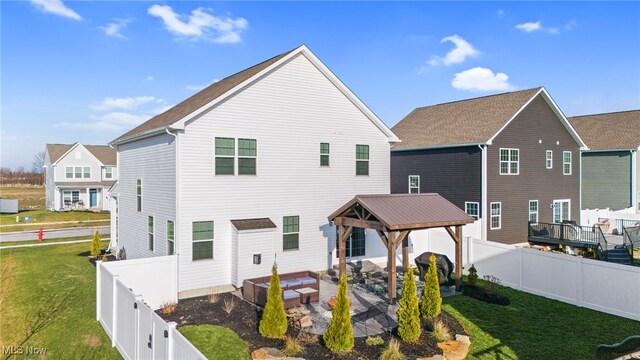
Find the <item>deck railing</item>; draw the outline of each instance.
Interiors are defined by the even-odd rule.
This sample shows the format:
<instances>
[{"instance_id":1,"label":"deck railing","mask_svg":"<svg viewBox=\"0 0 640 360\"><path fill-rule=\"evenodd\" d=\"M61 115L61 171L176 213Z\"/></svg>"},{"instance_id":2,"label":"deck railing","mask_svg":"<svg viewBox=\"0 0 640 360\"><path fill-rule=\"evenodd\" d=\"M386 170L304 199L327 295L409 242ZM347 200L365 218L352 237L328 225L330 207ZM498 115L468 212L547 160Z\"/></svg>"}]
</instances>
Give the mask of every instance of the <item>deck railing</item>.
<instances>
[{"instance_id":1,"label":"deck railing","mask_svg":"<svg viewBox=\"0 0 640 360\"><path fill-rule=\"evenodd\" d=\"M529 222L529 237L545 238L564 241L589 243L594 245L601 244L602 241L606 241L600 231L596 231L597 227L578 226L570 224L548 223L540 223L542 222L533 223Z\"/></svg>"},{"instance_id":2,"label":"deck railing","mask_svg":"<svg viewBox=\"0 0 640 360\"><path fill-rule=\"evenodd\" d=\"M623 236L623 244L629 253L630 257L633 262L634 254L634 246L640 246L640 230L638 230L634 227L630 227L630 229L635 229L631 232L628 228L624 227L622 232Z\"/></svg>"},{"instance_id":3,"label":"deck railing","mask_svg":"<svg viewBox=\"0 0 640 360\"><path fill-rule=\"evenodd\" d=\"M638 223L638 220L622 219L599 218L598 218L598 223L604 222L608 220L615 220L615 227L621 234L623 228L633 226Z\"/></svg>"}]
</instances>

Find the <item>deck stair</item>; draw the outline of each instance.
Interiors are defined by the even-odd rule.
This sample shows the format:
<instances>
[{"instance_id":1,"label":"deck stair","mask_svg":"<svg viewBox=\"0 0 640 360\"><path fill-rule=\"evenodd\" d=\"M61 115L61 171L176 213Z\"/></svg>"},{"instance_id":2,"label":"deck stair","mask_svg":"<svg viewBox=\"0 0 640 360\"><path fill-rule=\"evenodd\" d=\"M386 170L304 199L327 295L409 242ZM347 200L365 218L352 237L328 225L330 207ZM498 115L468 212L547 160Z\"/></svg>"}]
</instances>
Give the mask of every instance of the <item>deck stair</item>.
<instances>
[{"instance_id":1,"label":"deck stair","mask_svg":"<svg viewBox=\"0 0 640 360\"><path fill-rule=\"evenodd\" d=\"M625 248L616 248L606 251L606 255L607 261L620 264L628 265L632 264L629 254L628 250Z\"/></svg>"}]
</instances>

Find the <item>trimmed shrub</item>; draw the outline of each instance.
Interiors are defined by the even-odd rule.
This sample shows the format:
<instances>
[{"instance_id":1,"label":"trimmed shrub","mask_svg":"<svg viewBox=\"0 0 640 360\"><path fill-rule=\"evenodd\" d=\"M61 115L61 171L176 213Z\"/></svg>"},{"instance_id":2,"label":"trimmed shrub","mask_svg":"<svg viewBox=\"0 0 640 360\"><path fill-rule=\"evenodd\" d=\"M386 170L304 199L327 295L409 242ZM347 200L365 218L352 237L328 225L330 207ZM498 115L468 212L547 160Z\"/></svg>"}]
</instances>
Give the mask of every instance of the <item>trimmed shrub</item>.
<instances>
[{"instance_id":1,"label":"trimmed shrub","mask_svg":"<svg viewBox=\"0 0 640 360\"><path fill-rule=\"evenodd\" d=\"M268 291L268 295L266 303L259 326L259 331L262 336L269 338L282 338L286 332L288 324L284 307L284 303L281 295L281 291L279 277L277 270L277 265L274 263L270 280L270 285Z\"/></svg>"},{"instance_id":2,"label":"trimmed shrub","mask_svg":"<svg viewBox=\"0 0 640 360\"><path fill-rule=\"evenodd\" d=\"M419 309L416 284L414 275L413 268L409 267L405 272L402 290L402 295L399 301L400 306L397 312L398 324L398 334L402 340L410 343L414 343L420 338L421 332L420 314Z\"/></svg>"},{"instance_id":3,"label":"trimmed shrub","mask_svg":"<svg viewBox=\"0 0 640 360\"><path fill-rule=\"evenodd\" d=\"M108 258L106 254L103 254L101 258L102 263L103 262L107 262L108 260Z\"/></svg>"},{"instance_id":4,"label":"trimmed shrub","mask_svg":"<svg viewBox=\"0 0 640 360\"><path fill-rule=\"evenodd\" d=\"M438 316L441 312L442 299L440 293L439 282L436 267L435 256L431 254L429 268L425 277L425 283L422 290L420 302L420 314L423 318L432 319Z\"/></svg>"},{"instance_id":5,"label":"trimmed shrub","mask_svg":"<svg viewBox=\"0 0 640 360\"><path fill-rule=\"evenodd\" d=\"M97 258L99 254L100 256L101 250L100 248L101 244L100 235L98 231L96 231L93 238L91 242L91 249L90 253L92 257Z\"/></svg>"},{"instance_id":6,"label":"trimmed shrub","mask_svg":"<svg viewBox=\"0 0 640 360\"><path fill-rule=\"evenodd\" d=\"M380 336L368 336L365 341L366 345L369 346L380 346L385 344L384 339Z\"/></svg>"},{"instance_id":7,"label":"trimmed shrub","mask_svg":"<svg viewBox=\"0 0 640 360\"><path fill-rule=\"evenodd\" d=\"M345 352L351 350L354 345L354 339L349 308L350 306L348 296L347 280L346 275L342 275L339 283L336 303L333 310L333 315L329 325L323 336L324 341L327 348L334 352Z\"/></svg>"},{"instance_id":8,"label":"trimmed shrub","mask_svg":"<svg viewBox=\"0 0 640 360\"><path fill-rule=\"evenodd\" d=\"M406 358L400 350L400 343L394 338L392 338L389 343L380 356L379 360L405 360Z\"/></svg>"},{"instance_id":9,"label":"trimmed shrub","mask_svg":"<svg viewBox=\"0 0 640 360\"><path fill-rule=\"evenodd\" d=\"M474 265L472 264L473 265L469 268L468 273L467 279L469 284L473 286L475 286L477 283L478 278L477 271Z\"/></svg>"}]
</instances>

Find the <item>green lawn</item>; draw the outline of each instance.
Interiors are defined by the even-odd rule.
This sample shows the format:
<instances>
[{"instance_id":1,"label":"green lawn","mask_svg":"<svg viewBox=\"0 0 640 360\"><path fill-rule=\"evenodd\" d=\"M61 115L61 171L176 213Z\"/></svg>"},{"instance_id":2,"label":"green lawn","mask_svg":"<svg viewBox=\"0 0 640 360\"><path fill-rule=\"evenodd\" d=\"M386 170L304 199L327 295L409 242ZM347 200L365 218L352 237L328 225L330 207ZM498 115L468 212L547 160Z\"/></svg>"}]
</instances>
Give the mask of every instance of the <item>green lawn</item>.
<instances>
[{"instance_id":1,"label":"green lawn","mask_svg":"<svg viewBox=\"0 0 640 360\"><path fill-rule=\"evenodd\" d=\"M42 209L38 210L22 211L18 214L4 214L0 215L0 225L5 225L0 228L0 232L23 231L39 229L41 227L48 229L84 226L95 226L108 225L110 220L110 214L106 213L99 213L88 211L64 211L56 212ZM64 222L73 222L65 224L52 224L43 226L38 224L25 226L10 226L16 224L16 216L20 216L21 224L24 224L24 217L31 217L33 223ZM80 223L85 220L105 220L100 222Z\"/></svg>"},{"instance_id":2,"label":"green lawn","mask_svg":"<svg viewBox=\"0 0 640 360\"><path fill-rule=\"evenodd\" d=\"M17 345L23 341L30 330L39 329L22 345L47 348L47 357L54 359L120 359L118 351L111 347L109 339L95 318L95 270L86 257L77 254L90 250L90 242L65 245L0 250L1 275L0 282L0 344L6 346ZM102 246L106 247L108 242L103 242Z\"/></svg>"},{"instance_id":3,"label":"green lawn","mask_svg":"<svg viewBox=\"0 0 640 360\"><path fill-rule=\"evenodd\" d=\"M10 186L2 186L0 189L0 198L15 199L19 200L19 210L44 209L45 207L45 203L46 199L44 186L18 186L14 187Z\"/></svg>"},{"instance_id":4,"label":"green lawn","mask_svg":"<svg viewBox=\"0 0 640 360\"><path fill-rule=\"evenodd\" d=\"M243 340L233 331L225 327L212 325L193 325L179 328L179 331L197 348L210 360L247 360L251 358L248 352L248 344Z\"/></svg>"},{"instance_id":5,"label":"green lawn","mask_svg":"<svg viewBox=\"0 0 640 360\"><path fill-rule=\"evenodd\" d=\"M507 288L500 288L498 292L511 298L511 305L505 307L496 305L492 305L464 296L446 297L443 302L443 309L457 318L463 325L470 336L472 343L469 359L594 359L596 346L603 343L609 344L618 343L630 335L640 335L640 323L635 321L575 306Z\"/></svg>"},{"instance_id":6,"label":"green lawn","mask_svg":"<svg viewBox=\"0 0 640 360\"><path fill-rule=\"evenodd\" d=\"M0 247L10 246L17 245L24 245L40 243L54 243L68 241L76 241L89 240L93 238L89 236L76 236L78 237L55 238L49 239L45 237L44 241L41 242L37 240L22 241L0 242ZM106 240L110 237L107 235L101 235L101 240Z\"/></svg>"}]
</instances>

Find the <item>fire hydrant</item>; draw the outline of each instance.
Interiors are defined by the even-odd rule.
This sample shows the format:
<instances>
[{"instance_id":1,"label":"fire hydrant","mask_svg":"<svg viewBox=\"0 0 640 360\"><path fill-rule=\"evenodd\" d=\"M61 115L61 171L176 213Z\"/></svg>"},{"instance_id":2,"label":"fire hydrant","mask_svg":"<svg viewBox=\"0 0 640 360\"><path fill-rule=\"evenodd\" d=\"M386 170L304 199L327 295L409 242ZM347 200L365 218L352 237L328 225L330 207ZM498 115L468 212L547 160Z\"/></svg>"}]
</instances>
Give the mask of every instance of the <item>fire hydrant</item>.
<instances>
[{"instance_id":1,"label":"fire hydrant","mask_svg":"<svg viewBox=\"0 0 640 360\"><path fill-rule=\"evenodd\" d=\"M38 232L38 241L43 241L43 237L44 233L42 228L40 228L40 230Z\"/></svg>"}]
</instances>

